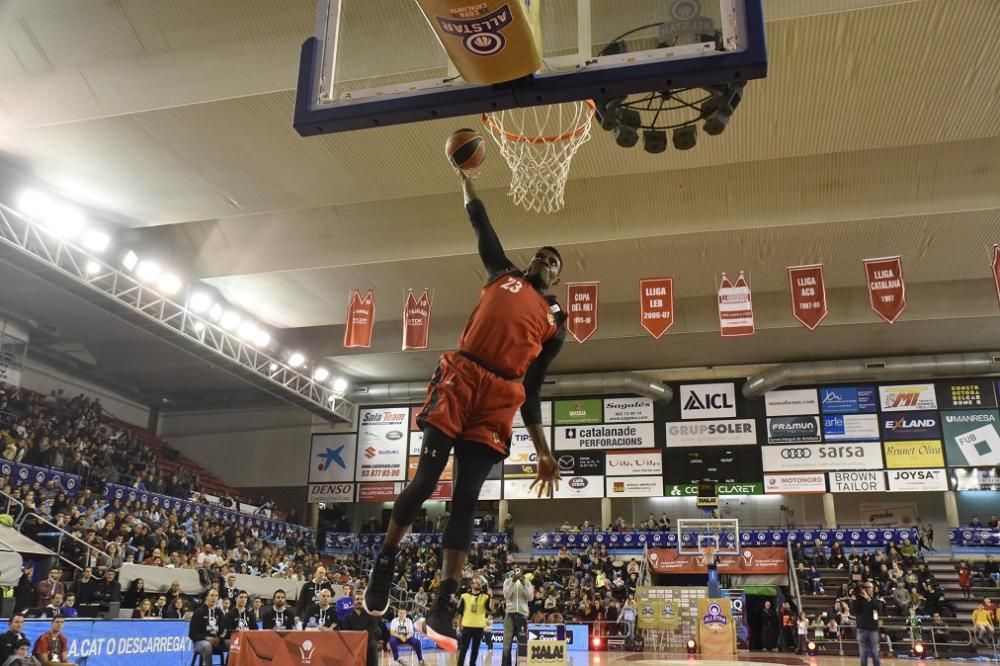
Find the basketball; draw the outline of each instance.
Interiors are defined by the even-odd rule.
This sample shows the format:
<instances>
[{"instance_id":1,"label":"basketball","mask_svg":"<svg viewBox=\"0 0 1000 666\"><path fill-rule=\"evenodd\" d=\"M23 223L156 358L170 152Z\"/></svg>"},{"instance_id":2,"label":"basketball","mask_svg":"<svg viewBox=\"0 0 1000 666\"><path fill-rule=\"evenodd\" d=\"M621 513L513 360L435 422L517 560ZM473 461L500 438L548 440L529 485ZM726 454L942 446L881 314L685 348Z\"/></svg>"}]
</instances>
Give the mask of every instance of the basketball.
<instances>
[{"instance_id":1,"label":"basketball","mask_svg":"<svg viewBox=\"0 0 1000 666\"><path fill-rule=\"evenodd\" d=\"M456 131L448 138L445 148L447 157L452 165L464 171L472 170L480 166L485 157L485 144L481 135L472 129L464 128Z\"/></svg>"}]
</instances>

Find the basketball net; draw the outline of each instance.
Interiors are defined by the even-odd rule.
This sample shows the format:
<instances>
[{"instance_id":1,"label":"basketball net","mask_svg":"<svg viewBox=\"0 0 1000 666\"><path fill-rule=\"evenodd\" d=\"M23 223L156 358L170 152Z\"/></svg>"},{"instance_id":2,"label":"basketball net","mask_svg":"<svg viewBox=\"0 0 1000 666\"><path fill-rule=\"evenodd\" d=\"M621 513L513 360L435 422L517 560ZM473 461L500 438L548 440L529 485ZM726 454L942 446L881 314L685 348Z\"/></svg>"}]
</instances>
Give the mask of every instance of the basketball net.
<instances>
[{"instance_id":1,"label":"basketball net","mask_svg":"<svg viewBox=\"0 0 1000 666\"><path fill-rule=\"evenodd\" d=\"M564 208L564 191L572 160L579 148L589 140L595 106L591 100L552 105L517 108L482 114L483 121L512 172L512 180L509 194L515 203L528 211L552 213Z\"/></svg>"}]
</instances>

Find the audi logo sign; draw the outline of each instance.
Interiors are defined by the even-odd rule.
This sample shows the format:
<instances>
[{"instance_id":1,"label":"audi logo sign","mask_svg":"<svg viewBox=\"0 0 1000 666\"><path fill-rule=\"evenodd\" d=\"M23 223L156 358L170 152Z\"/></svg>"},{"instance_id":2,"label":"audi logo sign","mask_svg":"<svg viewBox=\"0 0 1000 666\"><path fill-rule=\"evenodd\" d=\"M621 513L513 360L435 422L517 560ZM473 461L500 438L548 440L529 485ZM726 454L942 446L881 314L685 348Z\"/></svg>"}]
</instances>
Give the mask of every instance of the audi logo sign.
<instances>
[{"instance_id":1,"label":"audi logo sign","mask_svg":"<svg viewBox=\"0 0 1000 666\"><path fill-rule=\"evenodd\" d=\"M783 449L781 452L781 457L785 459L806 459L812 457L813 451L808 448L799 448L797 449Z\"/></svg>"},{"instance_id":2,"label":"audi logo sign","mask_svg":"<svg viewBox=\"0 0 1000 666\"><path fill-rule=\"evenodd\" d=\"M830 443L810 445L766 445L761 447L763 468L764 472L820 471L884 469L881 446L878 442L853 442L851 443Z\"/></svg>"}]
</instances>

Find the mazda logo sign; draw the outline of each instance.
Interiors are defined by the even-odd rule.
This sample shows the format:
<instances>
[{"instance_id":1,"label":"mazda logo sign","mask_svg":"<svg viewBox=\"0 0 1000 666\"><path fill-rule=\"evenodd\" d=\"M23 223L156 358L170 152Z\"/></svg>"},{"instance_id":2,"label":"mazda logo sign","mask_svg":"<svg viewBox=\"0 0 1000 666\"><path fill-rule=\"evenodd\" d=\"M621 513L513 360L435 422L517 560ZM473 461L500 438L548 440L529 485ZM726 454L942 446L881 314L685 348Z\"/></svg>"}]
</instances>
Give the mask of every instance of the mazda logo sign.
<instances>
[{"instance_id":1,"label":"mazda logo sign","mask_svg":"<svg viewBox=\"0 0 1000 666\"><path fill-rule=\"evenodd\" d=\"M798 448L794 449L783 449L780 456L784 459L807 459L811 457L812 451L807 448Z\"/></svg>"}]
</instances>

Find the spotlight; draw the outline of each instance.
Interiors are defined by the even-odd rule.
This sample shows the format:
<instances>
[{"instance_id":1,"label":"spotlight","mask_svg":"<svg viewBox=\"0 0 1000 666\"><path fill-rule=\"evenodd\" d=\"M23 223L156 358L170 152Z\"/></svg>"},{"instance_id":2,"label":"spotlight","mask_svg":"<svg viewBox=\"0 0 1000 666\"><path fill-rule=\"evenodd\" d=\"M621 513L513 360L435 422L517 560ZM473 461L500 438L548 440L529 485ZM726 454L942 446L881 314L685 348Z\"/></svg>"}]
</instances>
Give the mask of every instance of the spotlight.
<instances>
[{"instance_id":1,"label":"spotlight","mask_svg":"<svg viewBox=\"0 0 1000 666\"><path fill-rule=\"evenodd\" d=\"M208 312L209 318L213 321L218 322L222 316L223 312L222 306L218 304L212 304Z\"/></svg>"},{"instance_id":2,"label":"spotlight","mask_svg":"<svg viewBox=\"0 0 1000 666\"><path fill-rule=\"evenodd\" d=\"M638 140L638 128L641 123L641 116L637 110L629 108L618 108L618 114L619 124L613 128L612 132L618 145L625 148L629 148L635 145Z\"/></svg>"},{"instance_id":3,"label":"spotlight","mask_svg":"<svg viewBox=\"0 0 1000 666\"><path fill-rule=\"evenodd\" d=\"M86 263L85 270L87 275L92 276L98 274L101 270L101 266L96 262L91 260Z\"/></svg>"},{"instance_id":4,"label":"spotlight","mask_svg":"<svg viewBox=\"0 0 1000 666\"><path fill-rule=\"evenodd\" d=\"M591 644L592 650L597 651L602 651L604 648L604 641L600 635L596 635L591 638Z\"/></svg>"},{"instance_id":5,"label":"spotlight","mask_svg":"<svg viewBox=\"0 0 1000 666\"><path fill-rule=\"evenodd\" d=\"M619 123L619 119L618 115L620 104L626 98L614 98L602 101L596 103L595 114L602 128L606 131L612 131Z\"/></svg>"},{"instance_id":6,"label":"spotlight","mask_svg":"<svg viewBox=\"0 0 1000 666\"><path fill-rule=\"evenodd\" d=\"M288 363L292 368L297 368L303 365L305 361L304 355L299 352L294 352L289 356Z\"/></svg>"},{"instance_id":7,"label":"spotlight","mask_svg":"<svg viewBox=\"0 0 1000 666\"><path fill-rule=\"evenodd\" d=\"M261 348L267 347L270 342L271 338L270 334L263 330L258 329L254 336L253 343L256 347Z\"/></svg>"},{"instance_id":8,"label":"spotlight","mask_svg":"<svg viewBox=\"0 0 1000 666\"><path fill-rule=\"evenodd\" d=\"M110 240L109 236L102 232L95 230L89 230L84 233L82 240L83 247L95 252L102 252L108 247Z\"/></svg>"},{"instance_id":9,"label":"spotlight","mask_svg":"<svg viewBox=\"0 0 1000 666\"><path fill-rule=\"evenodd\" d=\"M689 639L687 642L687 654L693 654L697 653L697 642L693 639Z\"/></svg>"},{"instance_id":10,"label":"spotlight","mask_svg":"<svg viewBox=\"0 0 1000 666\"><path fill-rule=\"evenodd\" d=\"M193 312L202 313L209 309L212 305L212 299L206 292L195 292L189 300L188 306Z\"/></svg>"},{"instance_id":11,"label":"spotlight","mask_svg":"<svg viewBox=\"0 0 1000 666\"><path fill-rule=\"evenodd\" d=\"M643 146L646 152L653 154L663 153L667 147L667 136L665 131L661 130L643 130Z\"/></svg>"},{"instance_id":12,"label":"spotlight","mask_svg":"<svg viewBox=\"0 0 1000 666\"><path fill-rule=\"evenodd\" d=\"M697 143L697 128L693 125L685 125L685 126L675 129L672 135L672 141L675 148L679 150L688 150L694 147Z\"/></svg>"},{"instance_id":13,"label":"spotlight","mask_svg":"<svg viewBox=\"0 0 1000 666\"><path fill-rule=\"evenodd\" d=\"M912 650L912 654L916 657L921 658L925 656L925 648L924 644L918 642L913 645Z\"/></svg>"},{"instance_id":14,"label":"spotlight","mask_svg":"<svg viewBox=\"0 0 1000 666\"><path fill-rule=\"evenodd\" d=\"M205 327L204 323L200 321L195 321L193 325L194 330L199 333L203 331Z\"/></svg>"},{"instance_id":15,"label":"spotlight","mask_svg":"<svg viewBox=\"0 0 1000 666\"><path fill-rule=\"evenodd\" d=\"M345 395L349 387L349 382L345 378L339 377L332 382L332 388L333 392L342 396Z\"/></svg>"},{"instance_id":16,"label":"spotlight","mask_svg":"<svg viewBox=\"0 0 1000 666\"><path fill-rule=\"evenodd\" d=\"M270 372L276 372L278 368L278 364L274 362L271 362L268 367Z\"/></svg>"},{"instance_id":17,"label":"spotlight","mask_svg":"<svg viewBox=\"0 0 1000 666\"><path fill-rule=\"evenodd\" d=\"M136 274L139 279L144 282L152 282L157 280L160 276L162 268L156 262L145 260L140 262L136 271Z\"/></svg>"},{"instance_id":18,"label":"spotlight","mask_svg":"<svg viewBox=\"0 0 1000 666\"><path fill-rule=\"evenodd\" d=\"M167 295L173 296L179 292L182 285L180 278L174 274L167 273L160 279L159 286L160 291Z\"/></svg>"},{"instance_id":19,"label":"spotlight","mask_svg":"<svg viewBox=\"0 0 1000 666\"><path fill-rule=\"evenodd\" d=\"M313 379L319 382L326 381L329 377L329 371L323 367L319 367L315 369L313 375Z\"/></svg>"},{"instance_id":20,"label":"spotlight","mask_svg":"<svg viewBox=\"0 0 1000 666\"><path fill-rule=\"evenodd\" d=\"M253 322L247 321L240 325L237 334L242 340L250 341L255 337L258 332L258 330Z\"/></svg>"},{"instance_id":21,"label":"spotlight","mask_svg":"<svg viewBox=\"0 0 1000 666\"><path fill-rule=\"evenodd\" d=\"M54 208L47 216L46 225L57 237L71 238L79 234L83 229L85 222L84 216L76 209L68 205L62 205Z\"/></svg>"},{"instance_id":22,"label":"spotlight","mask_svg":"<svg viewBox=\"0 0 1000 666\"><path fill-rule=\"evenodd\" d=\"M134 252L130 250L123 256L122 263L126 270L131 271L134 269L138 262L138 256Z\"/></svg>"},{"instance_id":23,"label":"spotlight","mask_svg":"<svg viewBox=\"0 0 1000 666\"><path fill-rule=\"evenodd\" d=\"M26 216L35 219L39 219L48 214L53 207L53 203L49 197L43 193L33 190L29 190L24 192L19 196L17 206L20 211Z\"/></svg>"},{"instance_id":24,"label":"spotlight","mask_svg":"<svg viewBox=\"0 0 1000 666\"><path fill-rule=\"evenodd\" d=\"M222 314L220 322L222 328L229 331L233 331L239 326L241 319L240 315L233 311L227 311Z\"/></svg>"},{"instance_id":25,"label":"spotlight","mask_svg":"<svg viewBox=\"0 0 1000 666\"><path fill-rule=\"evenodd\" d=\"M810 640L807 644L807 651L810 656L815 656L817 652L817 645L815 641Z\"/></svg>"}]
</instances>

